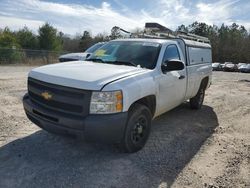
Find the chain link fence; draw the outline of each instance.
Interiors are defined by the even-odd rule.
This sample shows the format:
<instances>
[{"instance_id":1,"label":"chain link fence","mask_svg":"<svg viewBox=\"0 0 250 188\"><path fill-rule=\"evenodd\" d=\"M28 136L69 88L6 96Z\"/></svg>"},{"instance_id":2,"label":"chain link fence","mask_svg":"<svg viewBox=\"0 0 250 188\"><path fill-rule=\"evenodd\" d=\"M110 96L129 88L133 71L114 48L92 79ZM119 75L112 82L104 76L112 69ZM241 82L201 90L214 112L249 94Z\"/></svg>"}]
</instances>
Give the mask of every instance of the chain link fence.
<instances>
[{"instance_id":1,"label":"chain link fence","mask_svg":"<svg viewBox=\"0 0 250 188\"><path fill-rule=\"evenodd\" d=\"M59 62L58 57L59 59L59 56L66 53L67 52L61 52L42 50L38 50L22 49L0 48L0 64L27 64L31 65L50 64Z\"/></svg>"}]
</instances>

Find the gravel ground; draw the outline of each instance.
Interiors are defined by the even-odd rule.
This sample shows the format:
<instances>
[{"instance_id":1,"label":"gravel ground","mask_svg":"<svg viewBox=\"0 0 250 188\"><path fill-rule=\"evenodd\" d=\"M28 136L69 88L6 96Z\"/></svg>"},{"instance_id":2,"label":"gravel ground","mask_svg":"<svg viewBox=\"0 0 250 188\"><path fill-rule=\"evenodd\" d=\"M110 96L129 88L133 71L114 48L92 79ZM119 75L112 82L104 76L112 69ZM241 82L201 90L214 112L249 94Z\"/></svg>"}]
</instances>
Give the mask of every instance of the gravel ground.
<instances>
[{"instance_id":1,"label":"gravel ground","mask_svg":"<svg viewBox=\"0 0 250 188\"><path fill-rule=\"evenodd\" d=\"M26 83L27 73L33 67L15 66L0 66L0 187L89 187L141 187L145 188L152 187L250 187L250 81L250 74L215 72L213 76L213 84L207 91L204 105L201 110L195 111L190 109L188 104L186 103L154 120L151 135L144 149L134 154L128 154L120 153L116 147L108 145L84 143L84 141L50 134L40 129L29 121L24 114L21 100L26 90Z\"/></svg>"}]
</instances>

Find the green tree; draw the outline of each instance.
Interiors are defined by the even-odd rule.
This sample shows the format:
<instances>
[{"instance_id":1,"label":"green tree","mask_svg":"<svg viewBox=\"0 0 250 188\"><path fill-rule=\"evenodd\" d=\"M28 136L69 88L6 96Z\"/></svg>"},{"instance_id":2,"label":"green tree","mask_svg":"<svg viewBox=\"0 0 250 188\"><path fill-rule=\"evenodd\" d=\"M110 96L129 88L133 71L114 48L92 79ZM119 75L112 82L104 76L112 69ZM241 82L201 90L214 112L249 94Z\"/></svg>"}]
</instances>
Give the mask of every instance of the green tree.
<instances>
[{"instance_id":1,"label":"green tree","mask_svg":"<svg viewBox=\"0 0 250 188\"><path fill-rule=\"evenodd\" d=\"M94 38L94 43L102 42L110 40L109 39L109 38L107 34L105 33L101 33L97 34Z\"/></svg>"},{"instance_id":2,"label":"green tree","mask_svg":"<svg viewBox=\"0 0 250 188\"><path fill-rule=\"evenodd\" d=\"M200 23L196 21L197 22L195 22L188 26L189 29L188 29L190 33L191 33L202 36L207 37L209 36L209 26L205 23Z\"/></svg>"},{"instance_id":3,"label":"green tree","mask_svg":"<svg viewBox=\"0 0 250 188\"><path fill-rule=\"evenodd\" d=\"M9 28L5 28L0 34L0 60L1 62L5 62L9 63L10 62L14 62L20 60L21 56L21 52L17 50L20 48L20 47L17 41L16 40L14 33L9 30Z\"/></svg>"},{"instance_id":4,"label":"green tree","mask_svg":"<svg viewBox=\"0 0 250 188\"><path fill-rule=\"evenodd\" d=\"M112 40L119 38L121 38L122 35L121 35L119 27L115 26L111 29L111 33L110 38Z\"/></svg>"},{"instance_id":5,"label":"green tree","mask_svg":"<svg viewBox=\"0 0 250 188\"><path fill-rule=\"evenodd\" d=\"M179 26L177 30L182 30L186 28L187 28L188 32L209 38L211 42L212 48L213 60L216 61L220 62L231 61L236 63L241 62L250 62L250 36L244 26L241 26L235 23L229 26L227 26L223 24L219 27L214 25L212 26L204 23L195 22L193 23L187 27L185 25Z\"/></svg>"},{"instance_id":6,"label":"green tree","mask_svg":"<svg viewBox=\"0 0 250 188\"><path fill-rule=\"evenodd\" d=\"M88 31L84 31L82 36L80 40L79 47L81 50L82 51L84 51L92 45L94 44L94 41L92 37L91 36L90 32Z\"/></svg>"},{"instance_id":7,"label":"green tree","mask_svg":"<svg viewBox=\"0 0 250 188\"><path fill-rule=\"evenodd\" d=\"M38 31L39 35L38 37L39 41L40 48L44 50L58 51L62 50L62 41L61 37L57 31L57 29L52 26L48 23L46 23L41 27L40 27Z\"/></svg>"},{"instance_id":8,"label":"green tree","mask_svg":"<svg viewBox=\"0 0 250 188\"><path fill-rule=\"evenodd\" d=\"M76 35L72 38L71 36L63 34L65 35L62 36L63 44L63 51L74 52L78 52L80 51L79 46L80 40L80 36L78 35Z\"/></svg>"},{"instance_id":9,"label":"green tree","mask_svg":"<svg viewBox=\"0 0 250 188\"><path fill-rule=\"evenodd\" d=\"M188 26L187 28L186 26L182 24L183 25L178 26L177 31L186 32L187 34L188 30Z\"/></svg>"},{"instance_id":10,"label":"green tree","mask_svg":"<svg viewBox=\"0 0 250 188\"><path fill-rule=\"evenodd\" d=\"M15 37L14 33L13 33L8 29L10 28L5 28L1 34L0 35L0 47L3 48L8 48L15 49L20 47Z\"/></svg>"},{"instance_id":11,"label":"green tree","mask_svg":"<svg viewBox=\"0 0 250 188\"><path fill-rule=\"evenodd\" d=\"M16 34L17 41L20 45L22 48L27 49L38 49L39 45L37 36L25 26L23 29L19 30Z\"/></svg>"}]
</instances>

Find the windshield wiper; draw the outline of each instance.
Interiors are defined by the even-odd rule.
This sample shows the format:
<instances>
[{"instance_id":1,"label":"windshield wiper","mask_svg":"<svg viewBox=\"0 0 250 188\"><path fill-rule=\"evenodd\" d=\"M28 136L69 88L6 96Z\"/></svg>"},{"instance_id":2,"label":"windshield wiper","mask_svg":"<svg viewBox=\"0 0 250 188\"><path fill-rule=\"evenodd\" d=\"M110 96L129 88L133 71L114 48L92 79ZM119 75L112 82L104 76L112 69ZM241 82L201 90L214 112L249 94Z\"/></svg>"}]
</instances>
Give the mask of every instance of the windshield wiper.
<instances>
[{"instance_id":1,"label":"windshield wiper","mask_svg":"<svg viewBox=\"0 0 250 188\"><path fill-rule=\"evenodd\" d=\"M134 63L129 61L108 61L108 63L117 64L126 65L130 65L131 67L131 65L136 67L138 66Z\"/></svg>"},{"instance_id":2,"label":"windshield wiper","mask_svg":"<svg viewBox=\"0 0 250 188\"><path fill-rule=\"evenodd\" d=\"M100 62L103 63L117 64L124 65L129 65L132 66L130 65L137 67L137 65L135 63L127 61L105 61L100 58L89 58L91 59L86 59L86 61Z\"/></svg>"},{"instance_id":3,"label":"windshield wiper","mask_svg":"<svg viewBox=\"0 0 250 188\"><path fill-rule=\"evenodd\" d=\"M91 59L86 59L86 61L90 61L97 62L105 63L106 62L99 58L89 58Z\"/></svg>"}]
</instances>

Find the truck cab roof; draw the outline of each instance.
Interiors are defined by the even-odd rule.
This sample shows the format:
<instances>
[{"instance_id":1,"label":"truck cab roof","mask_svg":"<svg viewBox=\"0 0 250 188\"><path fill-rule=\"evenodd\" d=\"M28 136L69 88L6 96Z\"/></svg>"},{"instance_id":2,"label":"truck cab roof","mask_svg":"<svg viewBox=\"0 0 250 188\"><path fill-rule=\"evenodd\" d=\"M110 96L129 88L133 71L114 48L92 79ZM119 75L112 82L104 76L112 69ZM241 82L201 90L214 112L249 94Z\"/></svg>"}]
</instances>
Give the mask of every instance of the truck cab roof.
<instances>
[{"instance_id":1,"label":"truck cab roof","mask_svg":"<svg viewBox=\"0 0 250 188\"><path fill-rule=\"evenodd\" d=\"M143 41L148 42L158 43L162 44L170 41L172 40L164 39L157 39L143 38L129 38L125 39L117 39L112 41L134 41L145 42Z\"/></svg>"},{"instance_id":2,"label":"truck cab roof","mask_svg":"<svg viewBox=\"0 0 250 188\"><path fill-rule=\"evenodd\" d=\"M182 41L185 45L189 46L205 48L211 48L211 45L208 43L201 42L190 40L178 38L169 39L165 39L149 38L129 38L125 39L117 39L112 41L140 41L151 42L156 43L163 44L171 42L176 41L179 43Z\"/></svg>"}]
</instances>

